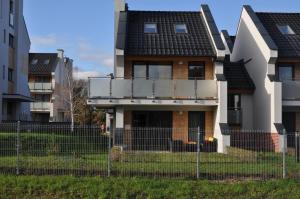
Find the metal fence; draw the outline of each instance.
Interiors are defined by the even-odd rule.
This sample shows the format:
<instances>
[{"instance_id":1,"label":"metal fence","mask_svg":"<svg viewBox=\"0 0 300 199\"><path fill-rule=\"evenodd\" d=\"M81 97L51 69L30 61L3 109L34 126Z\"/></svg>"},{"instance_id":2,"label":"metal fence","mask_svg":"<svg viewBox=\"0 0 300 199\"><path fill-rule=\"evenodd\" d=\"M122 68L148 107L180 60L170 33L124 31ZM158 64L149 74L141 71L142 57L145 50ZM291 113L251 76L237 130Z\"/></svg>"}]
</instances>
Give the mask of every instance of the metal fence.
<instances>
[{"instance_id":1,"label":"metal fence","mask_svg":"<svg viewBox=\"0 0 300 199\"><path fill-rule=\"evenodd\" d=\"M212 132L205 132L198 128L189 129L159 128L146 128L114 129L112 135L102 132L98 126L75 126L72 132L70 124L46 124L24 123L0 123L0 173L4 174L25 175L65 175L88 176L137 176L160 177L190 178L219 180L226 179L247 179L300 178L300 146L299 133L289 133L285 135L274 134L257 131L230 131L230 144L227 148L226 153L217 153L218 141L211 137Z\"/></svg>"}]
</instances>

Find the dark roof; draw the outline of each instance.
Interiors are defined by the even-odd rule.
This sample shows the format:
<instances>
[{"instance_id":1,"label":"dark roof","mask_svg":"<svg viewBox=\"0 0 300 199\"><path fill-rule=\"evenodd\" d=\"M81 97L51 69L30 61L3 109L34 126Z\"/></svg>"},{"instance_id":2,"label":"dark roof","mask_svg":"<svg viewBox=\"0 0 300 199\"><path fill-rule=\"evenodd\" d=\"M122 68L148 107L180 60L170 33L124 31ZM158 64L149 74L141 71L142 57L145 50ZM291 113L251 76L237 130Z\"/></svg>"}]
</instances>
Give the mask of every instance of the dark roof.
<instances>
[{"instance_id":1,"label":"dark roof","mask_svg":"<svg viewBox=\"0 0 300 199\"><path fill-rule=\"evenodd\" d=\"M235 37L233 41L232 39L232 36L230 36L227 30L223 30L221 31L225 39L225 41L230 51L231 54L233 50L233 49Z\"/></svg>"},{"instance_id":2,"label":"dark roof","mask_svg":"<svg viewBox=\"0 0 300 199\"><path fill-rule=\"evenodd\" d=\"M30 53L29 56L29 74L50 74L55 71L57 65L59 60L58 55L57 53ZM37 64L33 64L33 60L37 60ZM49 60L49 64L45 64L46 59L47 60Z\"/></svg>"},{"instance_id":3,"label":"dark roof","mask_svg":"<svg viewBox=\"0 0 300 199\"><path fill-rule=\"evenodd\" d=\"M164 11L128 11L127 20L127 27L125 55L173 56L215 56L216 54L213 45L203 18L200 12L186 12ZM148 22L153 22L157 23L158 34L144 34L144 24ZM174 30L174 24L178 23L182 23L186 24L188 33L186 34L176 34Z\"/></svg>"},{"instance_id":4,"label":"dark roof","mask_svg":"<svg viewBox=\"0 0 300 199\"><path fill-rule=\"evenodd\" d=\"M253 81L247 71L245 67L245 64L243 60L236 62L231 62L227 56L224 62L224 74L228 83L228 90L235 91L242 91L253 92L255 89L255 85Z\"/></svg>"},{"instance_id":5,"label":"dark roof","mask_svg":"<svg viewBox=\"0 0 300 199\"><path fill-rule=\"evenodd\" d=\"M260 20L277 46L278 48L278 56L281 57L300 57L300 13L268 13L256 12L256 14ZM279 30L277 26L278 25L288 25L292 28L295 33L295 35L283 35Z\"/></svg>"},{"instance_id":6,"label":"dark roof","mask_svg":"<svg viewBox=\"0 0 300 199\"><path fill-rule=\"evenodd\" d=\"M276 50L278 49L276 45L270 36L268 32L265 28L256 14L251 7L252 6L246 5L244 7L245 11L246 10L250 17L253 22L266 43L271 50Z\"/></svg>"}]
</instances>

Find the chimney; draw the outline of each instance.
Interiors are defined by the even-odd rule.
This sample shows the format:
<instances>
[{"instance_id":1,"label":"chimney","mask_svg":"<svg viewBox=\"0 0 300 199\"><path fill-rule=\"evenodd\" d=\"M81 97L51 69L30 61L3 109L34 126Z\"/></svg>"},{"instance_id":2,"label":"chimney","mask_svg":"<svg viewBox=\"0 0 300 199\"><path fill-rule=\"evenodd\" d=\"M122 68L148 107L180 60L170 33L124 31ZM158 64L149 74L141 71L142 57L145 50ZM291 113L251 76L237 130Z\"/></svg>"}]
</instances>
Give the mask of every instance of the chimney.
<instances>
[{"instance_id":1,"label":"chimney","mask_svg":"<svg viewBox=\"0 0 300 199\"><path fill-rule=\"evenodd\" d=\"M64 59L64 50L62 49L57 49L58 57L62 59L63 57Z\"/></svg>"}]
</instances>

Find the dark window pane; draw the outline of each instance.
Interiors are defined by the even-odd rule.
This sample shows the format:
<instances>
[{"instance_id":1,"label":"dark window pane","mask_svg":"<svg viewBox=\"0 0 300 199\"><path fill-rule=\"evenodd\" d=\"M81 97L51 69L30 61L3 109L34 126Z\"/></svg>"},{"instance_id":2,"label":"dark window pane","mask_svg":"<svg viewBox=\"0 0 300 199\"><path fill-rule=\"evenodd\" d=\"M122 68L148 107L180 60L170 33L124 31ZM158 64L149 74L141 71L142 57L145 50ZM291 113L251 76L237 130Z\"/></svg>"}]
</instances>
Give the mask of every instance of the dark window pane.
<instances>
[{"instance_id":1,"label":"dark window pane","mask_svg":"<svg viewBox=\"0 0 300 199\"><path fill-rule=\"evenodd\" d=\"M189 66L189 79L197 79L202 80L200 79L205 79L205 63L203 62L200 62L196 63L190 63Z\"/></svg>"},{"instance_id":2,"label":"dark window pane","mask_svg":"<svg viewBox=\"0 0 300 199\"><path fill-rule=\"evenodd\" d=\"M279 80L282 81L289 80L293 80L293 66L290 66L286 65L284 66L279 66L278 70Z\"/></svg>"}]
</instances>

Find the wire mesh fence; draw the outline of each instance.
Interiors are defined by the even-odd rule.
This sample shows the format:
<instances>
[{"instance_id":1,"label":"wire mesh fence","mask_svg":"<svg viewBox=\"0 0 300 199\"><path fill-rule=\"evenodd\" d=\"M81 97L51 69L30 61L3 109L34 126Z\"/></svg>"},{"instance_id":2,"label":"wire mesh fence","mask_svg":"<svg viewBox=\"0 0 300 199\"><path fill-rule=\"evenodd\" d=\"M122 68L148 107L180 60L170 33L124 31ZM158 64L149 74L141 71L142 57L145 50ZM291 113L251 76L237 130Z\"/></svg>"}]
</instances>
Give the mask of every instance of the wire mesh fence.
<instances>
[{"instance_id":1,"label":"wire mesh fence","mask_svg":"<svg viewBox=\"0 0 300 199\"><path fill-rule=\"evenodd\" d=\"M88 176L138 176L206 179L220 180L227 179L267 179L287 177L300 179L300 142L299 133L289 133L285 135L267 133L260 131L230 131L230 143L226 148L225 153L217 153L219 139L211 138L212 132L206 132L198 128L187 129L183 128L144 128L114 129L111 135L101 130L98 126L81 126L75 125L73 129L70 124L2 123L0 127L0 173L4 174L25 175L65 175Z\"/></svg>"}]
</instances>

